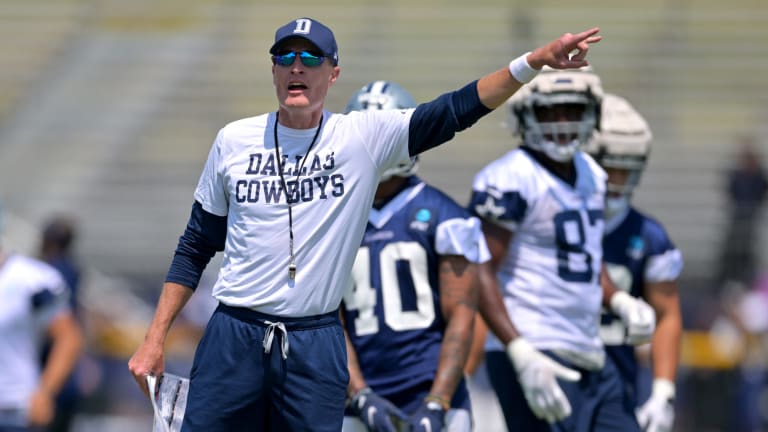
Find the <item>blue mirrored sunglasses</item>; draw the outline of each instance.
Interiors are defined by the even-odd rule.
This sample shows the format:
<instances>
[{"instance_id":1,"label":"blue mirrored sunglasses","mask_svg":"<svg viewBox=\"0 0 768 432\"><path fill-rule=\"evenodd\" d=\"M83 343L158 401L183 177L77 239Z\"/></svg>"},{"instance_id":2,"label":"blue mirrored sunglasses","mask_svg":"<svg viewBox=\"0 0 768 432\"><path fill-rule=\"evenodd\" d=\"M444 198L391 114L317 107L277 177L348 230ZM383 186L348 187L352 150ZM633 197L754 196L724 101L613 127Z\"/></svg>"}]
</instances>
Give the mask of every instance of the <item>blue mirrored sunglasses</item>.
<instances>
[{"instance_id":1,"label":"blue mirrored sunglasses","mask_svg":"<svg viewBox=\"0 0 768 432\"><path fill-rule=\"evenodd\" d=\"M272 58L273 64L284 66L291 66L294 62L297 56L300 58L302 64L307 67L316 67L321 65L325 61L325 56L318 56L307 51L301 51L299 52L291 52L284 54L273 55Z\"/></svg>"}]
</instances>

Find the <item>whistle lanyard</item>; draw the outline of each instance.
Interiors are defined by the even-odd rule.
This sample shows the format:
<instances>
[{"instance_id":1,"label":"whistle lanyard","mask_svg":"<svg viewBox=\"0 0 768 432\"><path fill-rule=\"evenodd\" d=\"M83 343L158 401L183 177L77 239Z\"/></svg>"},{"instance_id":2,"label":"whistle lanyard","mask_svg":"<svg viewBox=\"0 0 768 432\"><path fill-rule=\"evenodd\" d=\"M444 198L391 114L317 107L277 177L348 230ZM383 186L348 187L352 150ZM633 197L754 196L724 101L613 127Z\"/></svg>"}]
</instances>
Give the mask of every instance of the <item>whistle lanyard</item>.
<instances>
[{"instance_id":1,"label":"whistle lanyard","mask_svg":"<svg viewBox=\"0 0 768 432\"><path fill-rule=\"evenodd\" d=\"M274 137L276 158L278 166L278 171L283 189L285 192L288 208L289 224L289 261L288 270L290 279L294 281L297 267L296 264L294 250L294 238L292 218L292 205L283 170L283 166L279 148L278 134L277 130L278 128L279 112L276 112L275 121L273 133ZM304 165L309 155L319 136L323 121L322 115L314 136L305 154L300 163L296 176L296 186L297 202L301 195L300 184L300 179Z\"/></svg>"}]
</instances>

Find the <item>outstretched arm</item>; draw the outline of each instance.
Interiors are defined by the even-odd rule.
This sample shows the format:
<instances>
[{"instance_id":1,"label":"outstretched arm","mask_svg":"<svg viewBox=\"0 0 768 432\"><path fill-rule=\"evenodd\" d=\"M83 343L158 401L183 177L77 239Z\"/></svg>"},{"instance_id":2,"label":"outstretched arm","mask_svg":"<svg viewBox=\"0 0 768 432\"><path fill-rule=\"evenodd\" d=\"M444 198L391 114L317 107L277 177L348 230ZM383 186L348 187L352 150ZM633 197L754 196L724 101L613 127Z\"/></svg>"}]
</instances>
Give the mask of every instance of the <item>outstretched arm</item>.
<instances>
[{"instance_id":1,"label":"outstretched arm","mask_svg":"<svg viewBox=\"0 0 768 432\"><path fill-rule=\"evenodd\" d=\"M576 34L567 33L527 54L524 58L527 63L528 71L522 64L513 65L522 59L513 60L509 68L505 67L480 79L477 85L480 100L488 109L495 109L502 104L524 84L520 79L526 80L525 75L532 76L546 65L555 69L569 69L587 66L586 56L589 49L589 45L600 41L602 37L597 35L600 29L596 27ZM515 69L523 71L517 77L513 77L511 69Z\"/></svg>"},{"instance_id":2,"label":"outstretched arm","mask_svg":"<svg viewBox=\"0 0 768 432\"><path fill-rule=\"evenodd\" d=\"M557 69L577 68L589 64L585 59L590 45L601 40L601 36L597 36L598 27L576 34L566 33L559 38L512 61L508 67L504 67L479 79L455 91L446 93L432 101L421 104L417 107L411 118L409 130L409 155L414 156L452 139L456 133L470 127L478 120L502 104L524 84L532 79L545 65Z\"/></svg>"}]
</instances>

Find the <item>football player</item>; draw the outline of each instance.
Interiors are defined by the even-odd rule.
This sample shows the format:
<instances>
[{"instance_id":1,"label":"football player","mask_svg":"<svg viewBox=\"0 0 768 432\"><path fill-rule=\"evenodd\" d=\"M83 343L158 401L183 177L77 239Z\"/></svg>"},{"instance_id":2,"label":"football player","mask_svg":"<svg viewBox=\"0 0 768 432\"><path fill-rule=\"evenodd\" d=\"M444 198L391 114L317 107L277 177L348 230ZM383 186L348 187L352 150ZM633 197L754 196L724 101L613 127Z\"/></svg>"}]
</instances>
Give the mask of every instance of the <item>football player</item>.
<instances>
[{"instance_id":1,"label":"football player","mask_svg":"<svg viewBox=\"0 0 768 432\"><path fill-rule=\"evenodd\" d=\"M644 431L660 432L672 430L674 419L675 375L678 366L682 326L679 298L676 283L683 266L682 254L671 241L664 228L658 221L639 211L631 205L631 197L645 167L650 150L652 135L645 119L623 98L608 94L603 98L600 129L587 150L607 172L608 180L605 215L606 219L606 233L603 241L604 257L610 276L619 289L647 300L656 312L657 323L651 346L652 383L638 383L639 379L649 379L648 371L638 365L634 347L624 343L625 326L614 314L607 312L602 315L601 337L607 348L608 355L616 364L624 380L630 405L638 407L638 389L652 387L651 395L637 410L638 420Z\"/></svg>"},{"instance_id":2,"label":"football player","mask_svg":"<svg viewBox=\"0 0 768 432\"><path fill-rule=\"evenodd\" d=\"M341 312L347 339L350 378L349 389L350 400L343 426L343 431L393 431L398 427L412 431L471 431L469 394L463 378L463 371L471 343L477 298L476 286L477 264L490 259L479 221L450 198L415 175L419 160L415 158L384 173L376 191L362 243L353 266L353 284L344 295ZM394 82L374 81L351 96L345 112L410 108L417 105L408 92Z\"/></svg>"},{"instance_id":3,"label":"football player","mask_svg":"<svg viewBox=\"0 0 768 432\"><path fill-rule=\"evenodd\" d=\"M615 365L606 355L598 331L601 305L605 302L628 324L628 339L633 342L646 341L652 333L654 322L653 310L645 303L616 290L602 266L602 246L606 174L591 157L579 150L592 136L597 124L603 92L599 77L586 68L557 71L545 68L537 77L508 100L511 127L522 136L522 145L482 169L475 177L470 208L484 219L483 227L492 258L490 266L483 266L479 310L492 332L486 344L487 371L510 431L626 431L639 430L634 414L623 402L622 383Z\"/></svg>"},{"instance_id":4,"label":"football player","mask_svg":"<svg viewBox=\"0 0 768 432\"><path fill-rule=\"evenodd\" d=\"M82 350L84 342L81 328L74 316L68 301L70 293L66 282L55 268L40 260L4 249L0 246L0 390L0 431L19 432L43 430L50 425L55 415L56 399L73 370ZM40 365L40 344L46 336L50 339L51 347L45 366Z\"/></svg>"}]
</instances>

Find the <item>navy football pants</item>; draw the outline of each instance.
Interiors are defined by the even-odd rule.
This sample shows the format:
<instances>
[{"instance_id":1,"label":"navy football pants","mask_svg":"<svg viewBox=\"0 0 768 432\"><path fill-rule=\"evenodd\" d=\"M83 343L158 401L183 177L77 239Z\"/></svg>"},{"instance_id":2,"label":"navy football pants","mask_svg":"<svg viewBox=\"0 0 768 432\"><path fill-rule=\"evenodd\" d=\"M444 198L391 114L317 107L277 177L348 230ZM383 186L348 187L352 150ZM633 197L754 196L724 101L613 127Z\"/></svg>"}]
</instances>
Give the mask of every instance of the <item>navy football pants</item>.
<instances>
[{"instance_id":1,"label":"navy football pants","mask_svg":"<svg viewBox=\"0 0 768 432\"><path fill-rule=\"evenodd\" d=\"M612 360L607 355L605 365L601 371L590 371L582 369L548 352L543 352L567 367L577 370L583 375L579 382L557 381L571 404L572 415L562 421L550 425L544 420L537 418L529 408L512 363L504 351L488 351L486 355L488 376L499 401L509 431L521 431L542 432L546 431L565 432L638 432L639 428L633 410L626 402L622 380Z\"/></svg>"},{"instance_id":2,"label":"navy football pants","mask_svg":"<svg viewBox=\"0 0 768 432\"><path fill-rule=\"evenodd\" d=\"M294 431L319 431L338 432L342 425L348 377L345 340L337 312L311 317L290 319L266 315L248 309L231 307L220 304L211 318L196 352L190 378L190 388L182 432ZM267 354L263 345L269 326L268 322L284 324L289 344L286 351L283 343L286 333L274 326L268 331L274 335Z\"/></svg>"}]
</instances>

